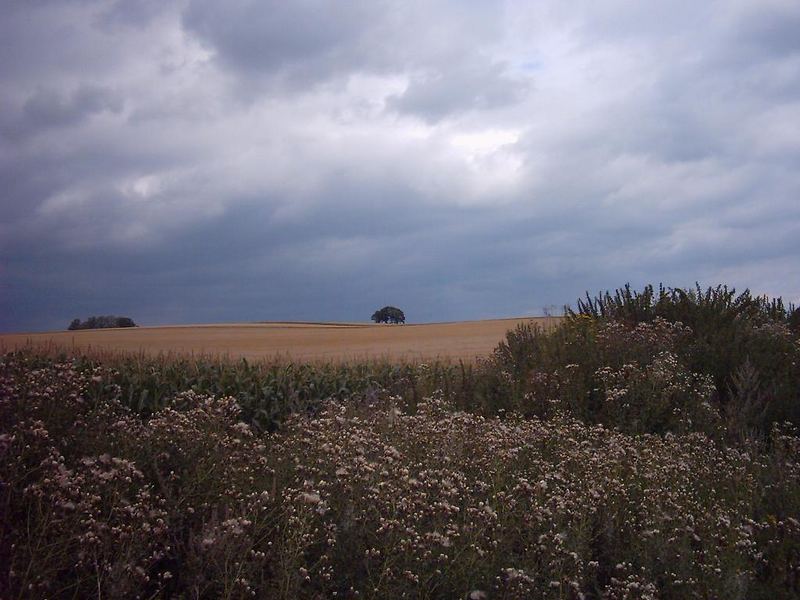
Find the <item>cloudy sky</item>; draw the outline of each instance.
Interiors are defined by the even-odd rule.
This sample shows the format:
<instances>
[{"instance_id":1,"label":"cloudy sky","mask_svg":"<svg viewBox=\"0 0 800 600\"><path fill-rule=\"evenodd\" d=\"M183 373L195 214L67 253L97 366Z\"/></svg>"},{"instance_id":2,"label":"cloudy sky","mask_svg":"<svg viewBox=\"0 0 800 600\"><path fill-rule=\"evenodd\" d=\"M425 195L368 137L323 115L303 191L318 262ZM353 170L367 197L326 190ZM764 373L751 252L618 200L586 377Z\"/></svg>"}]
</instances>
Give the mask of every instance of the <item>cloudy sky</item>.
<instances>
[{"instance_id":1,"label":"cloudy sky","mask_svg":"<svg viewBox=\"0 0 800 600\"><path fill-rule=\"evenodd\" d=\"M147 0L0 0L0 331L55 330L93 314L124 314L143 324L276 320L364 320L385 303L402 307L411 322L531 315L573 301L585 291L662 282L671 286L724 283L800 301L800 5L797 0L514 2L487 1Z\"/></svg>"}]
</instances>

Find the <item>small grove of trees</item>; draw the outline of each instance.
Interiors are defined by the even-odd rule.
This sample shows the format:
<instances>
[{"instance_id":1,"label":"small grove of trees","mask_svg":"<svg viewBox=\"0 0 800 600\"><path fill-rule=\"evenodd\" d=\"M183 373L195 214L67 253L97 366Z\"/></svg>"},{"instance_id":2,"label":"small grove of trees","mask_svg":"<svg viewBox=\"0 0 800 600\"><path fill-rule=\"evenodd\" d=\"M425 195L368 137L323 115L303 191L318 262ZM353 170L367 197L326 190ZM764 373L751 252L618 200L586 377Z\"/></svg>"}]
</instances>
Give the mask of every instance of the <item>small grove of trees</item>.
<instances>
[{"instance_id":1,"label":"small grove of trees","mask_svg":"<svg viewBox=\"0 0 800 600\"><path fill-rule=\"evenodd\" d=\"M392 306L386 306L374 312L370 319L376 323L391 323L395 324L400 323L405 323L405 316L402 310Z\"/></svg>"},{"instance_id":2,"label":"small grove of trees","mask_svg":"<svg viewBox=\"0 0 800 600\"><path fill-rule=\"evenodd\" d=\"M94 329L101 328L135 327L137 326L131 318L127 317L121 317L110 315L104 316L92 316L84 321L76 318L69 325L68 330Z\"/></svg>"}]
</instances>

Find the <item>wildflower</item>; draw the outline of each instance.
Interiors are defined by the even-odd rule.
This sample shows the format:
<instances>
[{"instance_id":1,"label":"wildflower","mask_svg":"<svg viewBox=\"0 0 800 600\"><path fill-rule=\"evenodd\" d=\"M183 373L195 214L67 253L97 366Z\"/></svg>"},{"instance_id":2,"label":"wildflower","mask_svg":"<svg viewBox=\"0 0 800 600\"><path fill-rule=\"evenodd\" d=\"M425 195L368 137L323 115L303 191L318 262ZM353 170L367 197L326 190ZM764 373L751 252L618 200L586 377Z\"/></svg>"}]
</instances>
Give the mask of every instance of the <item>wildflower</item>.
<instances>
[{"instance_id":1,"label":"wildflower","mask_svg":"<svg viewBox=\"0 0 800 600\"><path fill-rule=\"evenodd\" d=\"M311 492L304 492L301 496L302 502L309 504L317 504L321 502L321 498L319 494Z\"/></svg>"}]
</instances>

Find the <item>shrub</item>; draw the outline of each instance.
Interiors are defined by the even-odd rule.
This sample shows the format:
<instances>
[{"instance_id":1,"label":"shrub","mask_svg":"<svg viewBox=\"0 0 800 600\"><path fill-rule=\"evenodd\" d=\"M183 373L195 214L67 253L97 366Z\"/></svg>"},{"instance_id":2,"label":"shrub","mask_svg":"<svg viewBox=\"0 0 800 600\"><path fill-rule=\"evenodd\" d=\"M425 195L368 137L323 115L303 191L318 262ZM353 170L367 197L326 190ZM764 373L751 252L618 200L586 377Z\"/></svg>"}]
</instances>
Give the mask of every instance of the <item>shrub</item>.
<instances>
[{"instance_id":1,"label":"shrub","mask_svg":"<svg viewBox=\"0 0 800 600\"><path fill-rule=\"evenodd\" d=\"M277 474L288 492L284 496L300 528L294 539L306 541L293 552L292 568L306 575L292 579L292 594L301 597L362 594L379 597L466 597L471 589L502 598L551 597L770 597L790 597L794 593L800 526L793 515L798 506L797 455L781 455L781 476L749 454L719 447L703 435L633 437L601 427L591 427L563 415L547 421L514 417L489 419L452 410L442 399L431 398L420 404L415 414L407 414L392 400L359 408L332 403L315 420L299 419L276 438ZM790 504L771 504L779 498Z\"/></svg>"},{"instance_id":2,"label":"shrub","mask_svg":"<svg viewBox=\"0 0 800 600\"><path fill-rule=\"evenodd\" d=\"M548 416L562 410L588 423L612 425L631 433L693 430L738 441L765 441L773 424L787 421L800 425L800 333L789 324L796 312L779 299L753 298L748 292L738 295L724 287L688 291L660 289L656 295L651 285L639 294L628 287L579 302L577 312L569 311L565 322L549 333L524 324L509 333L483 368L483 389L474 399L474 406L491 414L501 410L516 410L529 415ZM663 378L665 360L674 379L668 381ZM679 379L682 392L675 394Z\"/></svg>"},{"instance_id":3,"label":"shrub","mask_svg":"<svg viewBox=\"0 0 800 600\"><path fill-rule=\"evenodd\" d=\"M586 293L586 300L577 300L577 313L567 308L569 315L581 314L593 317L621 321L631 324L653 320L660 317L672 322L682 322L697 332L726 325L737 319L743 319L759 324L767 322L788 322L791 318L795 308L791 305L785 306L781 298L771 299L765 296L753 296L748 289L737 296L735 289L720 285L703 290L698 283L694 289L667 288L660 284L657 294L652 285L645 286L642 292L632 290L629 283L618 289L612 294L607 291L594 297Z\"/></svg>"},{"instance_id":4,"label":"shrub","mask_svg":"<svg viewBox=\"0 0 800 600\"><path fill-rule=\"evenodd\" d=\"M386 306L374 312L370 319L376 323L391 323L396 324L401 323L405 323L405 316L402 310L392 306Z\"/></svg>"},{"instance_id":5,"label":"shrub","mask_svg":"<svg viewBox=\"0 0 800 600\"><path fill-rule=\"evenodd\" d=\"M121 405L111 369L84 369L74 362L52 363L17 352L0 359L0 500L3 505L0 592L3 597L221 597L318 598L322 597L665 598L793 598L798 594L800 531L800 444L795 432L777 427L769 451L752 453L720 445L702 434L634 436L558 414L546 421L514 415L493 419L456 410L439 394L419 399L415 407L388 393L368 394L322 404L315 415L296 414L276 433L260 437L244 422L235 399L185 392L143 419Z\"/></svg>"},{"instance_id":6,"label":"shrub","mask_svg":"<svg viewBox=\"0 0 800 600\"><path fill-rule=\"evenodd\" d=\"M127 317L119 317L111 315L105 316L91 316L85 321L81 322L80 319L74 319L69 325L68 330L94 329L101 328L114 328L135 327L137 326L131 318Z\"/></svg>"}]
</instances>

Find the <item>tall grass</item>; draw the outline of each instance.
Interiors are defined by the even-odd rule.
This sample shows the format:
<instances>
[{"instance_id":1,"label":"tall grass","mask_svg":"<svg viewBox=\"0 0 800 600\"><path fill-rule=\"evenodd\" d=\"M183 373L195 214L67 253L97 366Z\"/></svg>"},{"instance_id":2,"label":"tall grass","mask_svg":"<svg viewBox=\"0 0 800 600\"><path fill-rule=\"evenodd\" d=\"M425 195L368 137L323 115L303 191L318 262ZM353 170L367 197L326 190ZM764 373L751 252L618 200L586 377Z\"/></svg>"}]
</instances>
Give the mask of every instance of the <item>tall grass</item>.
<instances>
[{"instance_id":1,"label":"tall grass","mask_svg":"<svg viewBox=\"0 0 800 600\"><path fill-rule=\"evenodd\" d=\"M101 398L118 388L121 403L140 415L149 416L167 405L177 394L190 390L196 393L220 397L231 396L236 398L245 420L259 431L274 431L291 414L313 414L325 400L345 400L354 396L372 397L382 393L401 396L412 405L439 389L451 398L470 389L474 373L474 365L464 362L433 361L428 363L396 363L386 360L375 360L352 363L298 363L275 360L239 360L218 356L189 356L177 354L164 354L156 356L98 351L89 352L50 346L29 348L16 353L25 369L45 367L55 362L69 361L79 372L88 372L101 367L109 368L109 375L102 387L93 386L88 392L90 396Z\"/></svg>"}]
</instances>

